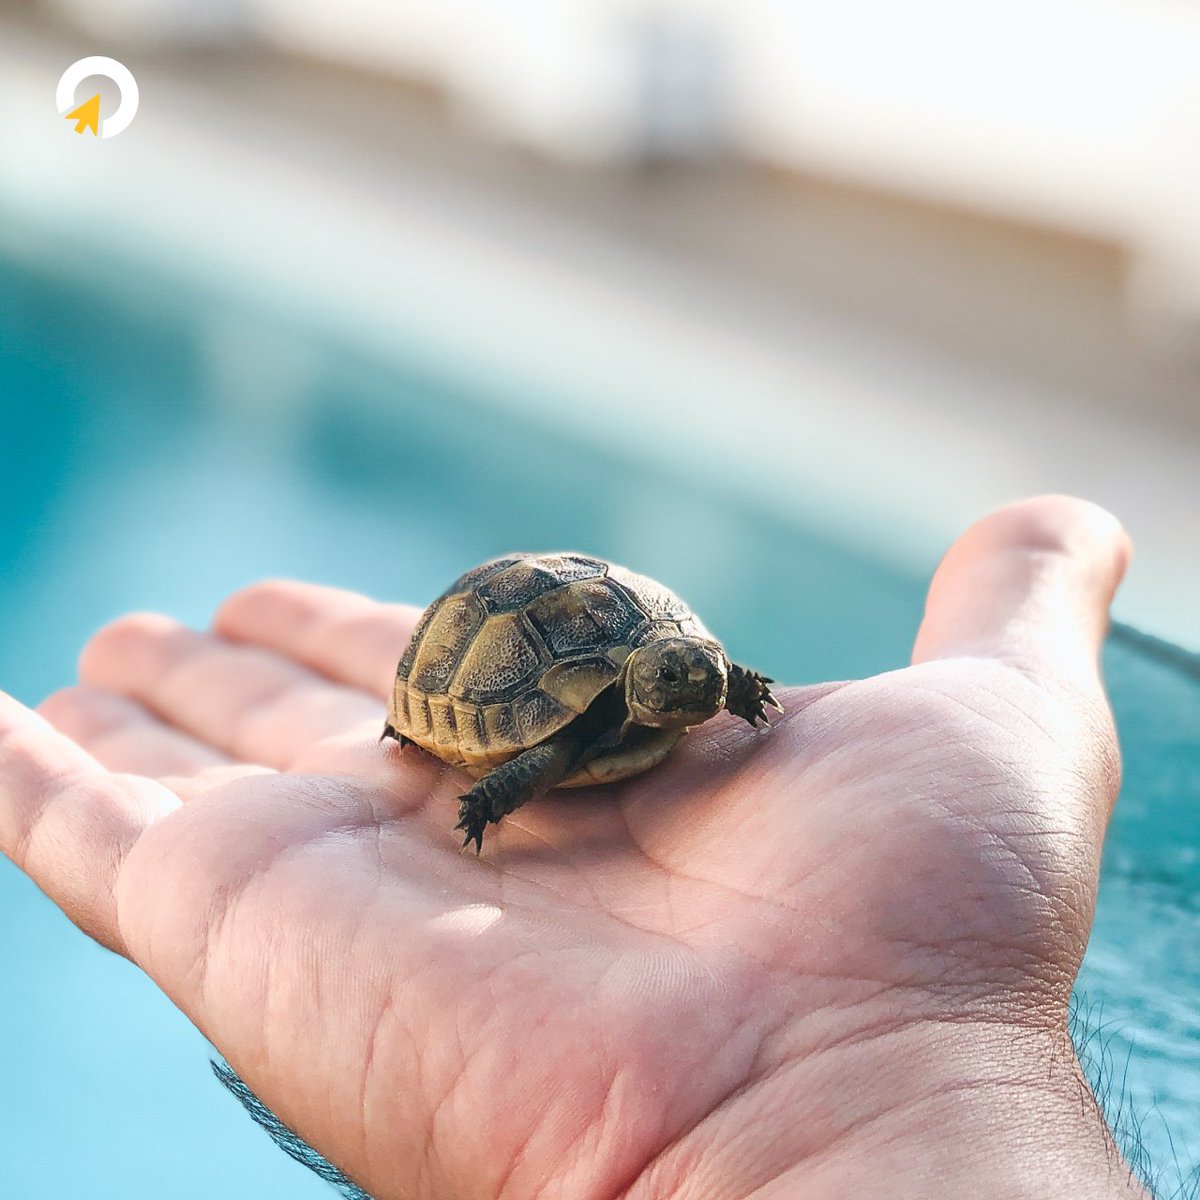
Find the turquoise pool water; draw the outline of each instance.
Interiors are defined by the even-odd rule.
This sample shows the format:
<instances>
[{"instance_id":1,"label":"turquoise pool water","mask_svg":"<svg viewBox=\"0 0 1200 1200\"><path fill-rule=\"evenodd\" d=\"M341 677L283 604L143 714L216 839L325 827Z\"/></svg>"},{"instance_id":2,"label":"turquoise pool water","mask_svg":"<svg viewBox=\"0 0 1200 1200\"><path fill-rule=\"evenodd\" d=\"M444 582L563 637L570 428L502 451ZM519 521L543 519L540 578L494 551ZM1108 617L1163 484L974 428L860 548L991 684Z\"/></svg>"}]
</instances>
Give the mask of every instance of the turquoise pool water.
<instances>
[{"instance_id":1,"label":"turquoise pool water","mask_svg":"<svg viewBox=\"0 0 1200 1200\"><path fill-rule=\"evenodd\" d=\"M290 574L422 603L467 565L508 548L576 548L634 564L684 593L738 657L794 682L868 674L905 662L932 561L902 571L822 535L822 515L772 513L701 487L682 464L655 471L511 420L492 397L455 391L435 377L377 360L228 298L178 292L164 281L121 273L64 270L0 259L0 684L29 703L72 679L75 652L96 625L129 608L158 608L201 624L224 593L258 576ZM328 1188L275 1150L211 1078L204 1041L137 971L84 939L8 864L0 865L0 1193L130 1200L167 1194L183 1199L328 1196ZM1112 645L1107 662L1126 755L1127 781L1108 845L1098 921L1079 986L1080 1010L1123 1128L1140 1118L1140 1139L1170 1194L1200 1148L1200 748L1200 682L1129 645Z\"/></svg>"}]
</instances>

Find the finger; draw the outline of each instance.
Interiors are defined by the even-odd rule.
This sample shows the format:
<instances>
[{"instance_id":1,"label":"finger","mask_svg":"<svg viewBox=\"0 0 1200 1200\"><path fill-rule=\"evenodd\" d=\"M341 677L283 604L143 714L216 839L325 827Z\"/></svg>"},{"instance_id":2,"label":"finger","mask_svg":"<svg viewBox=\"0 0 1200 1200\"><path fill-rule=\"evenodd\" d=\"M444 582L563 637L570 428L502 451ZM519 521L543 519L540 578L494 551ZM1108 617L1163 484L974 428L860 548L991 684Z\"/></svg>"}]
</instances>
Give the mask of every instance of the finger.
<instances>
[{"instance_id":1,"label":"finger","mask_svg":"<svg viewBox=\"0 0 1200 1200\"><path fill-rule=\"evenodd\" d=\"M953 544L934 576L913 654L913 662L967 655L1004 659L1043 676L1087 684L1097 680L1099 650L1107 629L1109 605L1126 569L1131 552L1130 541L1115 517L1089 502L1063 496L1047 496L1018 503L996 511L975 524Z\"/></svg>"},{"instance_id":2,"label":"finger","mask_svg":"<svg viewBox=\"0 0 1200 1200\"><path fill-rule=\"evenodd\" d=\"M190 776L210 767L231 764L230 757L217 749L163 722L135 700L87 685L67 688L48 696L37 709L54 727L77 743L108 770L138 774L153 778L168 776Z\"/></svg>"},{"instance_id":3,"label":"finger","mask_svg":"<svg viewBox=\"0 0 1200 1200\"><path fill-rule=\"evenodd\" d=\"M256 775L272 775L277 773L270 768L251 764L231 763L227 765L216 765L185 776L164 776L158 781L175 794L185 803L219 787Z\"/></svg>"},{"instance_id":4,"label":"finger","mask_svg":"<svg viewBox=\"0 0 1200 1200\"><path fill-rule=\"evenodd\" d=\"M85 932L118 953L127 953L120 931L115 895L117 879L128 852L150 824L180 807L178 798L157 783L140 777L111 775L85 751L55 729L45 719L0 692L0 850L20 868Z\"/></svg>"},{"instance_id":5,"label":"finger","mask_svg":"<svg viewBox=\"0 0 1200 1200\"><path fill-rule=\"evenodd\" d=\"M276 653L257 647L235 644L209 633L199 633L161 615L139 614L123 618L100 631L84 649L79 668L82 682L134 699L171 724L239 761L286 769L300 755L325 738L381 723L384 713L379 701L361 691L338 686Z\"/></svg>"},{"instance_id":6,"label":"finger","mask_svg":"<svg viewBox=\"0 0 1200 1200\"><path fill-rule=\"evenodd\" d=\"M358 593L283 579L261 582L231 595L219 608L213 620L213 631L228 639L256 644L281 653L333 680L384 698L390 696L397 664L421 612L412 606L381 604Z\"/></svg>"}]
</instances>

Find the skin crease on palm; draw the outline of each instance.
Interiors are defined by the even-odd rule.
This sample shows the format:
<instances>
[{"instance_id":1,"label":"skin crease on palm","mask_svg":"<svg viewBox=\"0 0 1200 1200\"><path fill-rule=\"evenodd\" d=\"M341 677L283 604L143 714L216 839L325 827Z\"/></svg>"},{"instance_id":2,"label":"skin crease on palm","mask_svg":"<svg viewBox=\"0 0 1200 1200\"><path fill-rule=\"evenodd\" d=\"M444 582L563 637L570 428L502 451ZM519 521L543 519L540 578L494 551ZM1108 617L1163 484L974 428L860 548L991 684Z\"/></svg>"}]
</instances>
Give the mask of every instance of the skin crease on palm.
<instances>
[{"instance_id":1,"label":"skin crease on palm","mask_svg":"<svg viewBox=\"0 0 1200 1200\"><path fill-rule=\"evenodd\" d=\"M779 690L786 715L758 734L724 713L691 735L661 767L621 784L548 796L489 828L482 859L461 851L452 825L467 778L416 750L378 741L391 678L418 611L315 585L269 581L231 596L202 633L158 615L129 615L99 632L82 652L79 685L49 696L36 715L0 693L0 845L84 931L143 968L208 1037L271 1108L379 1199L561 1197L576 1200L751 1197L1139 1195L1096 1112L1065 1033L1067 998L1091 928L1102 837L1120 776L1115 739L1096 664L1110 601L1128 562L1128 541L1113 517L1083 501L1047 496L992 513L958 540L937 571L910 668L864 680Z\"/></svg>"}]
</instances>

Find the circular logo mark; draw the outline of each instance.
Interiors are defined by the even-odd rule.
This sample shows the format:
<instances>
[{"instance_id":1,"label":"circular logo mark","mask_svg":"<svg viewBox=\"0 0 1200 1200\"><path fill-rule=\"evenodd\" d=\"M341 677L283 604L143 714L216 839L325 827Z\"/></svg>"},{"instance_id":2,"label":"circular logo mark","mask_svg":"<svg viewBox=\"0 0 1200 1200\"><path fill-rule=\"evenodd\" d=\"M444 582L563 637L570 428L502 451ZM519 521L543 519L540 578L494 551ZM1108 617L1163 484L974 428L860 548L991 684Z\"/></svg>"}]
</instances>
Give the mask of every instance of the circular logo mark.
<instances>
[{"instance_id":1,"label":"circular logo mark","mask_svg":"<svg viewBox=\"0 0 1200 1200\"><path fill-rule=\"evenodd\" d=\"M132 73L120 62L107 56L90 56L79 60L69 66L59 80L56 91L56 108L65 119L75 121L75 132L81 134L88 129L95 135L105 138L113 137L127 129L137 112L139 100L139 89ZM100 111L100 93L95 95L76 106L76 91L82 80L95 76L105 76L116 84L120 92L120 102L115 112L101 120Z\"/></svg>"}]
</instances>

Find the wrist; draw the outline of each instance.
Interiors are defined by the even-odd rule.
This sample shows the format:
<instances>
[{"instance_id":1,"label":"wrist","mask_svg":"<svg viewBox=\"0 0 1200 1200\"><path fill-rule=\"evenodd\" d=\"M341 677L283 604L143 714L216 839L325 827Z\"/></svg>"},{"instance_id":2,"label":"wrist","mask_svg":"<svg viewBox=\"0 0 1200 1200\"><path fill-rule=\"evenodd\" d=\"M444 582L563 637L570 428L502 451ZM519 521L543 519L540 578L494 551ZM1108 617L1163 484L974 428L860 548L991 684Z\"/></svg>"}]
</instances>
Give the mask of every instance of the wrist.
<instances>
[{"instance_id":1,"label":"wrist","mask_svg":"<svg viewBox=\"0 0 1200 1200\"><path fill-rule=\"evenodd\" d=\"M982 1022L925 1021L884 1032L858 1033L783 1062L726 1103L663 1155L629 1193L629 1200L689 1200L699 1196L736 1200L765 1200L801 1196L809 1200L854 1196L1032 1198L1144 1200L1147 1196L1116 1147L1064 1030Z\"/></svg>"}]
</instances>

